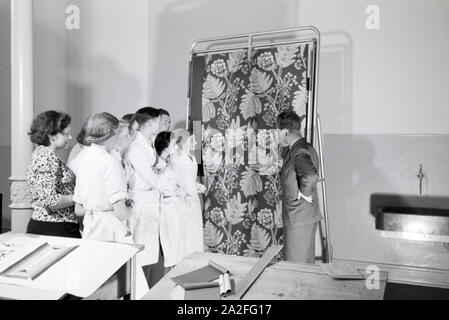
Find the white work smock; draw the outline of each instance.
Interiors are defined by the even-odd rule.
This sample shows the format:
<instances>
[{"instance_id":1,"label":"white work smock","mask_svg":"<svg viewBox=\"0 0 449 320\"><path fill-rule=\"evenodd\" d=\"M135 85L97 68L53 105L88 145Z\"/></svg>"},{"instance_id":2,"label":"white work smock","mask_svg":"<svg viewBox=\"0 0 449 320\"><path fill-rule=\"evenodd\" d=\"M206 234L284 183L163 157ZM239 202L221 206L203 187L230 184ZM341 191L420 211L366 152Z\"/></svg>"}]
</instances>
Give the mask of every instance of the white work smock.
<instances>
[{"instance_id":1,"label":"white work smock","mask_svg":"<svg viewBox=\"0 0 449 320\"><path fill-rule=\"evenodd\" d=\"M76 176L76 182L73 199L77 203L81 204L87 212L84 218L83 223L84 228L82 234L83 238L95 240L123 242L128 243L132 242L129 231L126 225L126 221L120 221L116 216L113 210L113 203L129 198L126 181L122 165L119 160L110 154L103 146L93 144L90 146L84 147L76 157L69 165Z\"/></svg>"},{"instance_id":2,"label":"white work smock","mask_svg":"<svg viewBox=\"0 0 449 320\"><path fill-rule=\"evenodd\" d=\"M173 163L176 171L176 175L179 181L180 186L186 195L181 202L180 211L184 220L184 239L183 243L184 247L182 255L187 256L195 252L204 252L203 222L202 211L196 183L198 166L196 161L190 155L183 153L179 153L175 156L171 157Z\"/></svg>"},{"instance_id":3,"label":"white work smock","mask_svg":"<svg viewBox=\"0 0 449 320\"><path fill-rule=\"evenodd\" d=\"M180 182L176 168L174 163L171 159L165 168L161 170L160 175L159 186L161 194L160 236L160 240L164 255L164 267L170 267L176 265L182 260L185 255L184 252L185 230L185 218L182 206L184 205L183 197L183 193L180 187Z\"/></svg>"},{"instance_id":4,"label":"white work smock","mask_svg":"<svg viewBox=\"0 0 449 320\"><path fill-rule=\"evenodd\" d=\"M154 172L153 167L156 163L157 158L156 153L151 142L144 137L141 132L137 132L136 136L127 151L126 157L133 167L135 171L135 180L132 192L134 203L134 215L131 221L131 229L135 243L144 245L145 249L137 255L138 263L143 266L157 263L159 259L159 228L160 206L160 194L157 187L158 175Z\"/></svg>"}]
</instances>

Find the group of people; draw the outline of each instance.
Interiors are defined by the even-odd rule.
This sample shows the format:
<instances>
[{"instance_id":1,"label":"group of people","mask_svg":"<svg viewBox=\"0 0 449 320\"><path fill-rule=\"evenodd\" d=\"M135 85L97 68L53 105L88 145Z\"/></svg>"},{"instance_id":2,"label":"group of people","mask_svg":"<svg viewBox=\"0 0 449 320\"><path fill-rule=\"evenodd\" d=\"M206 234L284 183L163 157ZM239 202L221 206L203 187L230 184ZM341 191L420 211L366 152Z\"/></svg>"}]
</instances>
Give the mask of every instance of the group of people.
<instances>
[{"instance_id":1,"label":"group of people","mask_svg":"<svg viewBox=\"0 0 449 320\"><path fill-rule=\"evenodd\" d=\"M137 255L138 264L143 267L149 286L154 285L167 270L192 253L203 250L202 214L199 193L204 192L205 187L197 181L197 164L192 155L196 142L193 135L182 129L170 130L170 115L166 110L149 107L143 107L134 114L128 114L119 119L107 112L93 114L86 119L77 137L77 144L72 148L66 165L56 153L56 149L67 148L71 135L70 127L71 121L70 115L55 111L47 111L40 114L34 119L29 135L36 147L32 155L26 176L28 188L32 198L33 213L27 229L28 233L140 244L146 247Z\"/></svg>"},{"instance_id":2,"label":"group of people","mask_svg":"<svg viewBox=\"0 0 449 320\"><path fill-rule=\"evenodd\" d=\"M143 268L149 287L153 286L169 269L191 253L203 250L203 221L199 194L205 192L205 186L197 182L197 164L192 155L196 142L193 135L182 129L170 130L170 115L166 110L149 107L143 107L134 114L128 114L119 119L106 112L93 114L87 118L77 137L77 143L71 151L66 165L56 153L56 149L67 148L71 136L69 115L55 111L49 111L39 114L35 119L29 133L32 142L37 146L32 155L26 178L32 199L33 213L27 229L28 233L140 244L146 248L138 254L138 264ZM318 155L311 145L301 136L301 120L294 111L285 111L278 116L279 143L290 149L283 160L281 175L285 260L311 263L315 261L315 236L318 224L321 219L316 190L319 162Z\"/></svg>"}]
</instances>

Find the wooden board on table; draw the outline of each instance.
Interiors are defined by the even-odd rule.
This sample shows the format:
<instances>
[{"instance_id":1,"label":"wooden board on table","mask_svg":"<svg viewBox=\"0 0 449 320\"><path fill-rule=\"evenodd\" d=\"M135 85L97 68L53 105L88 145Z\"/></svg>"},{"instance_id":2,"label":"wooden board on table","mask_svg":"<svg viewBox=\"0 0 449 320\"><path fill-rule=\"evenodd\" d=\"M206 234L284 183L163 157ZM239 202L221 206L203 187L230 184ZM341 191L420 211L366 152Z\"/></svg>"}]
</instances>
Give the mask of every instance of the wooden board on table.
<instances>
[{"instance_id":1,"label":"wooden board on table","mask_svg":"<svg viewBox=\"0 0 449 320\"><path fill-rule=\"evenodd\" d=\"M379 300L383 299L388 272L381 272L379 289L368 290L364 280L335 280L331 278L321 269L320 265L302 264L282 261L273 263L266 268L244 296L243 299L267 300L286 299L292 300L307 299L346 299ZM205 266L210 259L229 269L236 284L245 277L245 276L259 259L255 258L236 256L205 252L201 253L197 252L187 257L159 281L144 298L149 300L160 299L171 300L171 292L175 289L176 285L171 278Z\"/></svg>"}]
</instances>

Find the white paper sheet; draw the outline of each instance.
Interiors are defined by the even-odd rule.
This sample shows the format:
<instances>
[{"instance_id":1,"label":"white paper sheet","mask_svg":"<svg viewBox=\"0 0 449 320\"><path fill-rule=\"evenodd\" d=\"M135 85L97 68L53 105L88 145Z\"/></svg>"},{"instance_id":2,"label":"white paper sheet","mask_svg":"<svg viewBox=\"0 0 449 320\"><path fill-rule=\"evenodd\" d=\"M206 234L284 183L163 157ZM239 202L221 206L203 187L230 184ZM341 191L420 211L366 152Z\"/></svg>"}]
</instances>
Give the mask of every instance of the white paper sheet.
<instances>
[{"instance_id":1,"label":"white paper sheet","mask_svg":"<svg viewBox=\"0 0 449 320\"><path fill-rule=\"evenodd\" d=\"M148 283L145 277L145 275L141 266L137 265L136 269L136 300L140 300L141 299L148 293L150 289L149 288Z\"/></svg>"},{"instance_id":2,"label":"white paper sheet","mask_svg":"<svg viewBox=\"0 0 449 320\"><path fill-rule=\"evenodd\" d=\"M176 285L171 294L171 300L184 300L185 298L185 291L180 285Z\"/></svg>"},{"instance_id":3,"label":"white paper sheet","mask_svg":"<svg viewBox=\"0 0 449 320\"><path fill-rule=\"evenodd\" d=\"M79 245L80 246L48 269L34 281L28 280L0 277L0 282L5 283L27 286L38 289L51 290L68 293L80 297L87 297L91 295L139 250L135 247L130 245L114 243L86 240L70 239L54 237L40 237L39 239L47 241L51 244L64 246L71 245Z\"/></svg>"}]
</instances>

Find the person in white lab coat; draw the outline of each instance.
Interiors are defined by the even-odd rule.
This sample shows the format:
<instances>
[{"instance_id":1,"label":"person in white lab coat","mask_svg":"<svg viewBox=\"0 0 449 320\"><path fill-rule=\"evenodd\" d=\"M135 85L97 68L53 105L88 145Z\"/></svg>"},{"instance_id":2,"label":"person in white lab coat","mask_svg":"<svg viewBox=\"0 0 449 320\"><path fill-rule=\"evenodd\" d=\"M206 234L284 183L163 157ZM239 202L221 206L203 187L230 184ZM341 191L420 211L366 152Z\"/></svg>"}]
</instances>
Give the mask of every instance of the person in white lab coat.
<instances>
[{"instance_id":1,"label":"person in white lab coat","mask_svg":"<svg viewBox=\"0 0 449 320\"><path fill-rule=\"evenodd\" d=\"M186 197L182 199L181 210L184 221L184 229L185 238L183 242L184 246L183 256L187 256L195 252L200 252L204 251L203 225L203 220L200 200L198 193L205 193L205 186L197 182L197 177L198 165L192 154L196 144L195 137L187 131L183 129L177 129L173 131L179 150L171 158L175 168L181 187L185 190Z\"/></svg>"},{"instance_id":2,"label":"person in white lab coat","mask_svg":"<svg viewBox=\"0 0 449 320\"><path fill-rule=\"evenodd\" d=\"M128 191L134 180L134 171L132 167L127 161L124 155L135 136L131 121L123 120L118 121L115 117L107 113L101 113L92 116L87 119L83 128L81 143L84 145L81 150L71 161L71 165L77 177L74 198L77 203L75 211L79 215L84 217L84 223L83 238L104 241L112 241L133 244L133 239L127 223L132 215L132 202ZM142 267L136 269L136 295L138 299L144 296L149 290Z\"/></svg>"},{"instance_id":3,"label":"person in white lab coat","mask_svg":"<svg viewBox=\"0 0 449 320\"><path fill-rule=\"evenodd\" d=\"M158 281L163 275L163 270L162 259L160 249L159 232L160 194L158 188L158 177L156 169L157 160L157 156L153 146L153 141L160 129L160 117L159 110L151 107L144 107L136 112L136 121L138 124L138 128L135 139L131 144L126 154L126 157L133 167L135 171L135 183L132 191L134 203L134 216L131 223L133 238L135 243L145 245L144 250L137 255L137 259L140 265L144 266L144 270L150 287Z\"/></svg>"},{"instance_id":4,"label":"person in white lab coat","mask_svg":"<svg viewBox=\"0 0 449 320\"><path fill-rule=\"evenodd\" d=\"M155 149L161 161L165 162L166 166L160 170L158 187L161 193L160 234L160 239L164 256L164 267L171 267L179 263L184 258L184 242L186 238L185 233L185 213L182 207L185 203L184 199L187 195L184 188L182 188L179 173L181 171L172 157L176 155L177 151L176 140L171 132L164 131L158 134L154 142Z\"/></svg>"},{"instance_id":5,"label":"person in white lab coat","mask_svg":"<svg viewBox=\"0 0 449 320\"><path fill-rule=\"evenodd\" d=\"M74 201L78 204L76 212L84 215L82 237L86 239L132 243L131 234L127 226L127 220L132 216L132 210L129 206L129 198L127 183L121 162L110 153L117 145L117 130L119 126L119 120L109 113L98 113L89 117L86 121L84 136L85 145L76 157L71 161L70 166L77 177L74 194Z\"/></svg>"},{"instance_id":6,"label":"person in white lab coat","mask_svg":"<svg viewBox=\"0 0 449 320\"><path fill-rule=\"evenodd\" d=\"M129 117L130 115L126 115L120 120L117 132L117 141L115 146L110 153L117 159L121 162L124 172L126 180L128 187L128 192L132 200L132 193L134 188L135 180L135 170L133 166L127 157L127 152L131 144L134 140L136 136L137 132L135 125L135 115L131 115L133 117Z\"/></svg>"}]
</instances>

